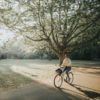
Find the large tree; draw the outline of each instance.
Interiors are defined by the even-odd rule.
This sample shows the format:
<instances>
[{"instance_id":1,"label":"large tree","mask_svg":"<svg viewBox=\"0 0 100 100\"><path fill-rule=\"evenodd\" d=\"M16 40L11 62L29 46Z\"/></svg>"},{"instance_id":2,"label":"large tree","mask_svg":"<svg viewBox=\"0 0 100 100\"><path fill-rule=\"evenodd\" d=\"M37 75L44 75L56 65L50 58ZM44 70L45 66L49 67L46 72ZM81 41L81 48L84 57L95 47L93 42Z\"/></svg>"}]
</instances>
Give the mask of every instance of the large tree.
<instances>
[{"instance_id":1,"label":"large tree","mask_svg":"<svg viewBox=\"0 0 100 100\"><path fill-rule=\"evenodd\" d=\"M5 0L5 1L3 4L3 6L0 11L2 14L0 17L0 21L11 29L15 31L16 33L20 33L21 34L27 38L33 41L45 41L48 47L58 56L60 60L60 64L61 64L65 54L66 53L70 52L76 49L82 45L89 43L94 40L100 36L100 24L99 26L100 18L99 20L100 14L100 4L99 0L37 0L13 0L15 1L9 0ZM4 5L9 5L7 6L3 7L5 6Z\"/></svg>"}]
</instances>

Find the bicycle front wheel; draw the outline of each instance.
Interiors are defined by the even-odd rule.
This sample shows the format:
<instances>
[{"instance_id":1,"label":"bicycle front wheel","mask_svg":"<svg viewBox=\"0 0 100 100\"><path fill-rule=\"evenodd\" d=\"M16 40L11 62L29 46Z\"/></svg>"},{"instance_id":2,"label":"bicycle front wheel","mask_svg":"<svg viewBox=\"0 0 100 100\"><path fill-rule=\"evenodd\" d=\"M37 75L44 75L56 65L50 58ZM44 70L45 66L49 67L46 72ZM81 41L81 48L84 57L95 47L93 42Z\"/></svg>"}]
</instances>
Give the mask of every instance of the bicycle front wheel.
<instances>
[{"instance_id":1,"label":"bicycle front wheel","mask_svg":"<svg viewBox=\"0 0 100 100\"><path fill-rule=\"evenodd\" d=\"M62 76L58 74L54 77L54 85L56 88L60 88L62 84L63 80Z\"/></svg>"}]
</instances>

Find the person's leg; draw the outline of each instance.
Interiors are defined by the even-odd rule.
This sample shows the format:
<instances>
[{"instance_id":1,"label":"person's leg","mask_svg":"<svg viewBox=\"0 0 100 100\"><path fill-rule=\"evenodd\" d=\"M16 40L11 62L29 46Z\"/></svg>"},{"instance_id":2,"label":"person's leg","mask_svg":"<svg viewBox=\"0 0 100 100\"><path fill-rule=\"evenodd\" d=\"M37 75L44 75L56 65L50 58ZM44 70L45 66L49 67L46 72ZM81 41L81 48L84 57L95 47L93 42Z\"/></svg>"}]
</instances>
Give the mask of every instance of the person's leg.
<instances>
[{"instance_id":1,"label":"person's leg","mask_svg":"<svg viewBox=\"0 0 100 100\"><path fill-rule=\"evenodd\" d=\"M69 80L69 75L68 72L70 71L66 70L66 74Z\"/></svg>"},{"instance_id":2,"label":"person's leg","mask_svg":"<svg viewBox=\"0 0 100 100\"><path fill-rule=\"evenodd\" d=\"M62 71L63 72L65 72L67 68L66 66L65 66Z\"/></svg>"},{"instance_id":3,"label":"person's leg","mask_svg":"<svg viewBox=\"0 0 100 100\"><path fill-rule=\"evenodd\" d=\"M71 67L66 67L66 73L68 77L69 80L70 76L69 78L69 72L71 69Z\"/></svg>"}]
</instances>

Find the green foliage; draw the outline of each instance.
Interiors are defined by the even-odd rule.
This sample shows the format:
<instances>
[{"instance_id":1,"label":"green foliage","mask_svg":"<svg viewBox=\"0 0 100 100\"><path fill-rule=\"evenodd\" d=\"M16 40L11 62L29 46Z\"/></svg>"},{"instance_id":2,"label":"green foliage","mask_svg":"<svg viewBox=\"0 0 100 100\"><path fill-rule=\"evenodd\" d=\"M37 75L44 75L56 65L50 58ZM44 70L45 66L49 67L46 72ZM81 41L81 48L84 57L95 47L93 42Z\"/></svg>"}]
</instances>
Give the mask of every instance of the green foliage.
<instances>
[{"instance_id":1,"label":"green foliage","mask_svg":"<svg viewBox=\"0 0 100 100\"><path fill-rule=\"evenodd\" d=\"M100 37L99 39L88 45L84 46L82 46L78 49L70 53L70 57L73 59L80 59L89 60L93 60L100 59Z\"/></svg>"},{"instance_id":2,"label":"green foliage","mask_svg":"<svg viewBox=\"0 0 100 100\"><path fill-rule=\"evenodd\" d=\"M17 33L19 33L25 37L33 41L45 41L47 45L46 46L46 47L51 49L60 59L60 60L64 60L63 59L65 52L69 53L84 45L88 45L91 41L93 41L99 37L100 35L100 24L99 26L100 18L100 2L97 0L37 0L23 0L23 2L22 2L19 0L10 1L12 0L6 0L5 3L0 9L2 9L0 12L1 13L0 17L0 21L8 27ZM40 57L44 55L41 53L39 53ZM8 6L5 5L8 4Z\"/></svg>"}]
</instances>

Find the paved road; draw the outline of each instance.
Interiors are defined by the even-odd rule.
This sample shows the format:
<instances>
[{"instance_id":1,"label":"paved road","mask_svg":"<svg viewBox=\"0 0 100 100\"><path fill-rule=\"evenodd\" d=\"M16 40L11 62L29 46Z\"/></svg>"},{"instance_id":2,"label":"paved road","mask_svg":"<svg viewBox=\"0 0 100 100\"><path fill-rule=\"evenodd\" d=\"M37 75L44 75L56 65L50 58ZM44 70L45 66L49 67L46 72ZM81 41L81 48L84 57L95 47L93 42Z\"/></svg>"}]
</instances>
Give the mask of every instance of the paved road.
<instances>
[{"instance_id":1,"label":"paved road","mask_svg":"<svg viewBox=\"0 0 100 100\"><path fill-rule=\"evenodd\" d=\"M74 76L75 74L74 85L72 86L68 86L68 83L65 87L63 83L64 90L63 88L61 89L57 89L51 86L45 85L46 84L41 84L38 82L34 81L34 84L28 87L15 90L13 90L6 92L0 93L0 100L94 100L95 98L99 98L95 100L100 100L100 92L98 91L94 91L96 90L100 90L100 84L99 86L100 82L100 78L99 74L100 76L98 69L100 69L100 67L98 67L94 65L93 65L92 72L91 69L84 69L80 68L75 70L75 67L74 70ZM91 67L91 64L94 64L94 62L91 62L89 63ZM48 82L49 85L48 78L45 78L47 79L46 82ZM52 71L55 69L50 69L50 71ZM46 75L49 73L51 72L47 72ZM83 67L86 66L85 64ZM79 66L81 64L80 62ZM85 72L85 73L83 72L84 70ZM48 71L48 68L47 69Z\"/></svg>"},{"instance_id":2,"label":"paved road","mask_svg":"<svg viewBox=\"0 0 100 100\"><path fill-rule=\"evenodd\" d=\"M66 93L58 89L48 86L46 86L46 85L35 82L32 86L26 88L14 90L7 92L0 93L0 100L85 100L87 99L83 97L78 94L74 95L73 93L67 93L66 91Z\"/></svg>"}]
</instances>

